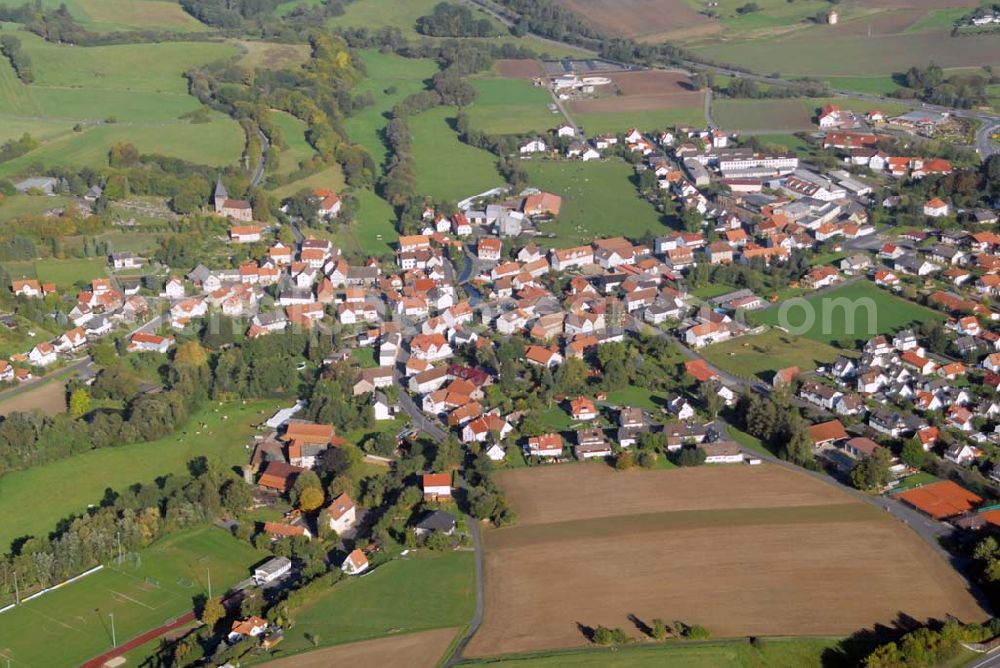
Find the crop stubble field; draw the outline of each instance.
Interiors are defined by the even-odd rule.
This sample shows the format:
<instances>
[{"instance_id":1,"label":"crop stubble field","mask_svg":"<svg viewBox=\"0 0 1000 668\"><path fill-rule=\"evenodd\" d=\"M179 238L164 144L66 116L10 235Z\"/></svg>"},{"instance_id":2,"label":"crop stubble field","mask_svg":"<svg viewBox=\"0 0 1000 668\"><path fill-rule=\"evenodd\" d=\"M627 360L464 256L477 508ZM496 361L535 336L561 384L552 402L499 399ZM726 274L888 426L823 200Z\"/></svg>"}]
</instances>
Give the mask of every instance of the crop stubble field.
<instances>
[{"instance_id":1,"label":"crop stubble field","mask_svg":"<svg viewBox=\"0 0 1000 668\"><path fill-rule=\"evenodd\" d=\"M268 663L269 668L324 668L328 666L364 663L385 668L434 668L456 634L456 629L446 628L335 646L281 659Z\"/></svg>"},{"instance_id":2,"label":"crop stubble field","mask_svg":"<svg viewBox=\"0 0 1000 668\"><path fill-rule=\"evenodd\" d=\"M523 469L501 473L499 479L520 519L515 527L486 532L486 610L483 625L468 647L470 657L585 645L582 628L603 625L633 630L629 614L648 622L654 617L702 624L718 637L757 635L845 635L877 623L890 624L902 614L919 620L951 614L965 621L981 621L985 616L957 574L908 529L873 508L804 474L770 465L715 467L621 474L601 466L578 465ZM863 577L852 564L865 564Z\"/></svg>"}]
</instances>

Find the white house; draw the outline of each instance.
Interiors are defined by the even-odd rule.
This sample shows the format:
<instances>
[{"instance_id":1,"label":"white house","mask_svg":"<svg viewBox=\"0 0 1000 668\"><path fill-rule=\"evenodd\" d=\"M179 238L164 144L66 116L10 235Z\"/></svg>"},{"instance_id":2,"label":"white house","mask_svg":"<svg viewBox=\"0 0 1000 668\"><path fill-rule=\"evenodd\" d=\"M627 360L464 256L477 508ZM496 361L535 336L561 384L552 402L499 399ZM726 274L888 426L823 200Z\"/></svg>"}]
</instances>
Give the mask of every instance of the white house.
<instances>
[{"instance_id":1,"label":"white house","mask_svg":"<svg viewBox=\"0 0 1000 668\"><path fill-rule=\"evenodd\" d=\"M352 499L345 493L343 493L335 498L327 508L328 520L328 525L331 530L335 531L338 535L355 526L357 519L356 506Z\"/></svg>"},{"instance_id":2,"label":"white house","mask_svg":"<svg viewBox=\"0 0 1000 668\"><path fill-rule=\"evenodd\" d=\"M31 349L28 355L29 361L36 366L44 367L57 362L57 354L54 346L49 343L39 343Z\"/></svg>"},{"instance_id":3,"label":"white house","mask_svg":"<svg viewBox=\"0 0 1000 668\"><path fill-rule=\"evenodd\" d=\"M369 563L367 558L360 549L354 549L347 557L343 563L341 569L346 575L358 575L369 569Z\"/></svg>"},{"instance_id":4,"label":"white house","mask_svg":"<svg viewBox=\"0 0 1000 668\"><path fill-rule=\"evenodd\" d=\"M544 152L548 149L546 144L541 138L536 138L524 142L519 145L519 153L523 155L527 154Z\"/></svg>"}]
</instances>

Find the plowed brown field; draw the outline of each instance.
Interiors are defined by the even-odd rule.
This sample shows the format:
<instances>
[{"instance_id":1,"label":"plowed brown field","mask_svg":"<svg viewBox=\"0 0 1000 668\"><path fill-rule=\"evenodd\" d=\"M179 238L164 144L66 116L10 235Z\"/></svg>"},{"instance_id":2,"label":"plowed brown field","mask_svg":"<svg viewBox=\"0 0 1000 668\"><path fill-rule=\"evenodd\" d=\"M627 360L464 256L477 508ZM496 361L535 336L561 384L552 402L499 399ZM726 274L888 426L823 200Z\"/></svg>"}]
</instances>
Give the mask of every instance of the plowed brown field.
<instances>
[{"instance_id":1,"label":"plowed brown field","mask_svg":"<svg viewBox=\"0 0 1000 668\"><path fill-rule=\"evenodd\" d=\"M986 616L955 571L906 526L840 490L798 472L771 465L718 467L620 473L599 465L566 465L507 471L498 477L520 519L517 526L486 532L486 610L484 622L466 652L472 657L585 645L585 630L599 625L624 628L638 637L631 615L649 624L654 617L702 624L716 636L779 635L838 635L910 618L925 620L951 614L965 621L982 621Z\"/></svg>"}]
</instances>

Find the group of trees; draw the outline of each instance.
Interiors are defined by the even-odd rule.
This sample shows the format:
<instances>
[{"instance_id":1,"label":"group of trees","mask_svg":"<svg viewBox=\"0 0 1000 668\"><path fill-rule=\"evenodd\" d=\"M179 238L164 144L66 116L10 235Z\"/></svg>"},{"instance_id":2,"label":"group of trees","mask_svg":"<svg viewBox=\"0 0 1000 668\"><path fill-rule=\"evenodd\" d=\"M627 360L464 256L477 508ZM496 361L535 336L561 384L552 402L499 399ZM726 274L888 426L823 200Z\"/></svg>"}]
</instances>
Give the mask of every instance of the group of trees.
<instances>
[{"instance_id":1,"label":"group of trees","mask_svg":"<svg viewBox=\"0 0 1000 668\"><path fill-rule=\"evenodd\" d=\"M269 15L282 0L181 0L182 7L190 14L200 21L208 25L219 28L235 28L240 27L244 20Z\"/></svg>"},{"instance_id":2,"label":"group of trees","mask_svg":"<svg viewBox=\"0 0 1000 668\"><path fill-rule=\"evenodd\" d=\"M123 553L141 549L168 532L205 523L218 517L223 509L220 490L234 478L232 474L201 458L190 463L189 474L164 476L153 484L137 484L124 490L113 491L109 489L97 507L80 516L64 521L51 537L30 537L14 545L11 553L0 561L0 588L8 598L13 595L15 575L22 594L36 587L50 586L99 563L108 562L119 554L119 544Z\"/></svg>"},{"instance_id":3,"label":"group of trees","mask_svg":"<svg viewBox=\"0 0 1000 668\"><path fill-rule=\"evenodd\" d=\"M431 14L423 16L417 19L416 26L417 31L425 35L436 37L490 37L499 35L503 33L494 22L485 17L477 19L469 7L445 2L441 2L434 7Z\"/></svg>"},{"instance_id":4,"label":"group of trees","mask_svg":"<svg viewBox=\"0 0 1000 668\"><path fill-rule=\"evenodd\" d=\"M26 84L30 84L34 82L34 74L30 57L23 49L19 38L13 35L7 35L0 36L0 50L9 60L19 79Z\"/></svg>"},{"instance_id":5,"label":"group of trees","mask_svg":"<svg viewBox=\"0 0 1000 668\"><path fill-rule=\"evenodd\" d=\"M25 154L38 147L41 144L26 131L19 139L11 139L0 145L0 162L5 162L13 159Z\"/></svg>"},{"instance_id":6,"label":"group of trees","mask_svg":"<svg viewBox=\"0 0 1000 668\"><path fill-rule=\"evenodd\" d=\"M942 664L954 659L961 649L961 642L980 642L992 636L994 631L977 624L963 625L953 618L936 628L923 627L905 634L899 641L886 643L878 647L863 660L863 668L915 668Z\"/></svg>"},{"instance_id":7,"label":"group of trees","mask_svg":"<svg viewBox=\"0 0 1000 668\"><path fill-rule=\"evenodd\" d=\"M716 86L710 74L697 74L694 80L697 84L702 81L717 92L722 93L729 97L757 99L774 98L826 97L830 95L829 86L823 82L812 80L802 80L789 85L774 85L760 86L755 81L740 77L731 77L726 86Z\"/></svg>"},{"instance_id":8,"label":"group of trees","mask_svg":"<svg viewBox=\"0 0 1000 668\"><path fill-rule=\"evenodd\" d=\"M903 98L917 98L926 102L953 107L968 108L987 103L987 87L992 81L992 77L978 74L958 74L947 76L939 65L931 63L925 67L913 66L902 76L905 86L897 90L893 95Z\"/></svg>"},{"instance_id":9,"label":"group of trees","mask_svg":"<svg viewBox=\"0 0 1000 668\"><path fill-rule=\"evenodd\" d=\"M807 424L796 409L791 404L788 397L781 393L774 393L767 397L761 397L746 390L740 397L734 411L738 428L759 439L781 458L802 466L811 467L816 465L813 453L813 445L807 431Z\"/></svg>"}]
</instances>

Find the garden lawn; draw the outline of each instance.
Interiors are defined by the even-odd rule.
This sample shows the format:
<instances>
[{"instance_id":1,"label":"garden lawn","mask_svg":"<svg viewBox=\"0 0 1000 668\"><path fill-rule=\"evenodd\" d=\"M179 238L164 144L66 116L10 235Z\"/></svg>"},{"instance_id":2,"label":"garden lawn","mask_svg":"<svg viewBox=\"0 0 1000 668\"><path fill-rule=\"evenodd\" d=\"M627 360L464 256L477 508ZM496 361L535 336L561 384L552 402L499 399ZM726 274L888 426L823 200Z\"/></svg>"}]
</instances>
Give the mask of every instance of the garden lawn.
<instances>
[{"instance_id":1,"label":"garden lawn","mask_svg":"<svg viewBox=\"0 0 1000 668\"><path fill-rule=\"evenodd\" d=\"M474 555L471 551L453 552L441 554L422 550L386 563L361 578L349 578L339 583L316 601L292 612L296 624L287 631L279 652L274 653L272 659L314 649L306 635L316 636L320 647L396 634L440 628L465 626L472 617L475 605Z\"/></svg>"},{"instance_id":2,"label":"garden lawn","mask_svg":"<svg viewBox=\"0 0 1000 668\"><path fill-rule=\"evenodd\" d=\"M64 291L78 283L88 283L94 279L109 275L106 258L100 258L68 259L62 260L54 259L40 260L35 263L35 272L38 279L43 283L48 282L54 283L58 288Z\"/></svg>"},{"instance_id":3,"label":"garden lawn","mask_svg":"<svg viewBox=\"0 0 1000 668\"><path fill-rule=\"evenodd\" d=\"M831 363L842 351L826 344L803 337L796 337L776 330L772 330L759 335L739 337L725 342L709 346L699 350L700 354L713 365L738 377L769 381L775 370L796 365L802 371L814 370L817 366Z\"/></svg>"},{"instance_id":4,"label":"garden lawn","mask_svg":"<svg viewBox=\"0 0 1000 668\"><path fill-rule=\"evenodd\" d=\"M245 448L248 437L253 433L252 424L260 421L278 407L276 401L258 401L245 404L235 403L219 407L213 404L193 416L176 434L157 441L93 450L55 462L5 474L0 480L0 511L6 518L0 527L0 544L5 548L16 538L28 535L44 535L55 529L57 522L71 515L83 512L89 504L99 503L107 488L121 490L137 482L147 484L164 475L184 472L189 461L202 455L228 466L244 464L249 454ZM59 490L58 494L39 495L39 490ZM21 512L29 506L33 512Z\"/></svg>"},{"instance_id":5,"label":"garden lawn","mask_svg":"<svg viewBox=\"0 0 1000 668\"><path fill-rule=\"evenodd\" d=\"M596 238L620 235L635 239L649 232L655 235L665 233L667 229L652 204L640 197L633 181L634 175L631 167L623 161L558 161L537 160L523 162L529 176L528 185L562 196L563 200L560 214L556 221L541 224L541 232L555 234L555 239L539 238L538 242L558 247L566 247L590 242Z\"/></svg>"},{"instance_id":6,"label":"garden lawn","mask_svg":"<svg viewBox=\"0 0 1000 668\"><path fill-rule=\"evenodd\" d=\"M120 565L108 564L104 569L6 612L3 616L4 654L15 666L50 667L78 665L112 647L110 616L114 615L116 638L120 643L192 610L194 597L207 592L207 574L211 569L212 591L216 596L250 575L252 566L268 556L217 527L201 527L168 535L138 553L138 559L128 554Z\"/></svg>"},{"instance_id":7,"label":"garden lawn","mask_svg":"<svg viewBox=\"0 0 1000 668\"><path fill-rule=\"evenodd\" d=\"M862 280L813 297L804 297L814 315L812 325L801 335L821 343L846 342L853 344L865 341L879 334L892 334L903 328L917 326L928 320L943 320L943 316L935 311L896 296L866 280ZM801 304L788 307L786 322L781 323L781 304L765 310L752 313L748 316L753 322L795 328L804 326L807 322L807 315ZM840 306L838 302L848 304L853 311L853 324L848 310Z\"/></svg>"},{"instance_id":8,"label":"garden lawn","mask_svg":"<svg viewBox=\"0 0 1000 668\"><path fill-rule=\"evenodd\" d=\"M395 105L410 95L426 88L425 81L431 78L439 69L436 63L429 59L410 59L391 54L384 54L375 50L364 50L359 52L367 75L352 91L355 95L372 94L375 103L358 111L343 120L344 127L352 141L365 147L378 165L383 165L388 153L380 134L388 123L387 115ZM356 6L360 3L352 3L351 7Z\"/></svg>"},{"instance_id":9,"label":"garden lawn","mask_svg":"<svg viewBox=\"0 0 1000 668\"><path fill-rule=\"evenodd\" d=\"M466 111L473 128L488 134L521 134L535 132L543 132L554 127L563 121L562 116L549 110L548 105L552 104L551 96L544 87L536 86L529 80L517 79L490 78L471 81L479 93L474 103Z\"/></svg>"},{"instance_id":10,"label":"garden lawn","mask_svg":"<svg viewBox=\"0 0 1000 668\"><path fill-rule=\"evenodd\" d=\"M654 413L658 413L660 409L666 405L667 401L666 395L639 387L631 386L623 390L608 392L606 400L602 403L607 405L630 406L643 408Z\"/></svg>"},{"instance_id":11,"label":"garden lawn","mask_svg":"<svg viewBox=\"0 0 1000 668\"><path fill-rule=\"evenodd\" d=\"M449 107L433 108L411 117L409 123L418 195L431 197L438 200L450 200L457 201L504 184L496 168L497 158L489 152L462 143L452 126L457 110Z\"/></svg>"},{"instance_id":12,"label":"garden lawn","mask_svg":"<svg viewBox=\"0 0 1000 668\"><path fill-rule=\"evenodd\" d=\"M684 666L688 668L729 668L735 666L781 668L800 668L805 666L848 665L846 661L842 664L836 662L837 639L815 638L798 638L794 639L766 639L756 648L744 641L690 644L675 641L661 644L645 644L605 649L589 649L477 661L468 661L465 665L486 665L508 668L657 668L663 666ZM834 661L829 661L830 654L834 654Z\"/></svg>"}]
</instances>

